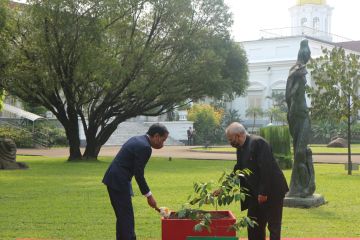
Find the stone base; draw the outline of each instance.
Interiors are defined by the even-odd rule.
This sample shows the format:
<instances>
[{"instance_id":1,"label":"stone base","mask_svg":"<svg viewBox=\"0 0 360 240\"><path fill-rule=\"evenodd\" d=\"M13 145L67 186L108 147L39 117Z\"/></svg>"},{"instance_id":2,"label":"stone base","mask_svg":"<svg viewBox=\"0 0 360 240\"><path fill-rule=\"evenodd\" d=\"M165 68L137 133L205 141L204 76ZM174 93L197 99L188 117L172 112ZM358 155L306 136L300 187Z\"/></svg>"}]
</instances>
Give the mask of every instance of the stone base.
<instances>
[{"instance_id":1,"label":"stone base","mask_svg":"<svg viewBox=\"0 0 360 240\"><path fill-rule=\"evenodd\" d=\"M29 168L27 164L21 162L17 162L13 161L15 162L3 161L0 157L0 170L10 170L23 169L27 169Z\"/></svg>"},{"instance_id":2,"label":"stone base","mask_svg":"<svg viewBox=\"0 0 360 240\"><path fill-rule=\"evenodd\" d=\"M284 200L284 207L303 208L308 208L317 207L321 205L325 204L325 200L323 196L320 194L312 194L314 195L305 198L295 197L290 197L286 196Z\"/></svg>"}]
</instances>

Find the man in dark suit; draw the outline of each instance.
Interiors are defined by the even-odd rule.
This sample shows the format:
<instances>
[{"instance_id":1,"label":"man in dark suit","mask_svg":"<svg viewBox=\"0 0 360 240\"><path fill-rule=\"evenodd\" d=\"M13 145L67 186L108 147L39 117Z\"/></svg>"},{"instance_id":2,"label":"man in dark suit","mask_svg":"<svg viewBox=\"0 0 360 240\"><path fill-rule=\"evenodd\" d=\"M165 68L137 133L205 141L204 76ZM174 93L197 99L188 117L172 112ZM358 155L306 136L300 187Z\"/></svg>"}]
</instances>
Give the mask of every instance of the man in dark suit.
<instances>
[{"instance_id":1,"label":"man in dark suit","mask_svg":"<svg viewBox=\"0 0 360 240\"><path fill-rule=\"evenodd\" d=\"M131 181L133 176L134 176L142 194L147 198L148 205L153 208L157 208L157 204L144 177L144 170L152 152L152 148L158 149L162 148L167 138L169 133L165 126L161 124L152 124L145 135L132 137L124 144L110 165L105 174L102 182L106 185L113 208L117 219L116 224L116 240L135 240L136 238L134 227L134 214L131 199L132 194Z\"/></svg>"},{"instance_id":2,"label":"man in dark suit","mask_svg":"<svg viewBox=\"0 0 360 240\"><path fill-rule=\"evenodd\" d=\"M253 135L248 135L243 125L234 121L227 127L226 132L227 139L233 147L237 148L237 162L234 167L234 171L239 170L248 169L252 172L245 178L241 178L241 185L249 191L245 201L241 203L241 211L248 209L248 216L254 219L257 223L254 228L248 226L248 240L265 240L266 236L266 227L267 223L270 234L270 240L280 240L283 202L286 193L289 189L286 180L275 159L272 153L270 145L261 137Z\"/></svg>"}]
</instances>

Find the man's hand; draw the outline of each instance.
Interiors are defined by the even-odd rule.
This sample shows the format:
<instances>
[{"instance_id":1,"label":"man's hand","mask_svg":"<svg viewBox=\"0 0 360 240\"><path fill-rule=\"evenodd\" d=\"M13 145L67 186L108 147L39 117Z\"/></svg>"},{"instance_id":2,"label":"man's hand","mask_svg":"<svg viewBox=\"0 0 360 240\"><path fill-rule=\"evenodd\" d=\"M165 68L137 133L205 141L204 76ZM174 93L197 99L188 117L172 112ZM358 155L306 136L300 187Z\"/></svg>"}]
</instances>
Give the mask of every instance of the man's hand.
<instances>
[{"instance_id":1,"label":"man's hand","mask_svg":"<svg viewBox=\"0 0 360 240\"><path fill-rule=\"evenodd\" d=\"M267 200L267 196L263 195L260 195L259 193L258 198L258 203L261 204L265 203Z\"/></svg>"},{"instance_id":2,"label":"man's hand","mask_svg":"<svg viewBox=\"0 0 360 240\"><path fill-rule=\"evenodd\" d=\"M154 195L151 195L147 197L147 201L149 206L153 208L156 208L157 206L157 204L153 196Z\"/></svg>"}]
</instances>

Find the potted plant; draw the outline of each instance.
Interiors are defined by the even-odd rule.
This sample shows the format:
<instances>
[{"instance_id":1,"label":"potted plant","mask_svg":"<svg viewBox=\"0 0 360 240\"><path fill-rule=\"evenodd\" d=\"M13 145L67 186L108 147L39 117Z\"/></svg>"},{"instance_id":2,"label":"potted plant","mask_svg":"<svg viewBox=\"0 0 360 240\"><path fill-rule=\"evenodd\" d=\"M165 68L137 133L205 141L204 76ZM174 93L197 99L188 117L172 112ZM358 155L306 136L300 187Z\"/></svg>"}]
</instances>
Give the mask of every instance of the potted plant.
<instances>
[{"instance_id":1,"label":"potted plant","mask_svg":"<svg viewBox=\"0 0 360 240\"><path fill-rule=\"evenodd\" d=\"M236 239L236 231L247 226L254 226L254 221L247 217L242 217L238 222L231 211L217 211L218 206L222 206L229 205L234 202L244 201L247 190L240 186L240 178L249 174L250 170L238 170L234 173L229 174L224 172L216 185L213 182L195 183L193 187L194 192L189 196L188 201L178 212L171 212L169 217L162 217L162 240L172 240L201 239L201 237L206 237L206 239ZM216 209L213 211L205 211L200 209L204 205L212 205ZM191 207L198 206L195 208Z\"/></svg>"}]
</instances>

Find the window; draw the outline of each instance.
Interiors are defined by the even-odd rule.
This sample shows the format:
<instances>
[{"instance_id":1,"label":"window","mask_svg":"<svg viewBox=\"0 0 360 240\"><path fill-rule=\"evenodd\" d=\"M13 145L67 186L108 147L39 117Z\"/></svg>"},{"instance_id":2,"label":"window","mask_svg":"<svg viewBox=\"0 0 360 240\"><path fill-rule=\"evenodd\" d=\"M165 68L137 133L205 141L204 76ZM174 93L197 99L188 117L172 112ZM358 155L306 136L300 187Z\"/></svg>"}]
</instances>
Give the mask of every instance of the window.
<instances>
[{"instance_id":1,"label":"window","mask_svg":"<svg viewBox=\"0 0 360 240\"><path fill-rule=\"evenodd\" d=\"M320 21L318 17L314 17L316 18L313 18L313 27L315 30L319 30L319 25Z\"/></svg>"},{"instance_id":2,"label":"window","mask_svg":"<svg viewBox=\"0 0 360 240\"><path fill-rule=\"evenodd\" d=\"M301 21L301 26L305 26L307 21L307 18L302 18Z\"/></svg>"},{"instance_id":3,"label":"window","mask_svg":"<svg viewBox=\"0 0 360 240\"><path fill-rule=\"evenodd\" d=\"M251 108L255 107L260 108L262 107L262 96L256 95L251 95L249 96L248 97L248 107Z\"/></svg>"}]
</instances>

